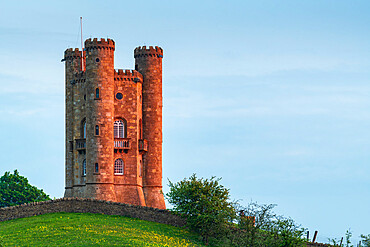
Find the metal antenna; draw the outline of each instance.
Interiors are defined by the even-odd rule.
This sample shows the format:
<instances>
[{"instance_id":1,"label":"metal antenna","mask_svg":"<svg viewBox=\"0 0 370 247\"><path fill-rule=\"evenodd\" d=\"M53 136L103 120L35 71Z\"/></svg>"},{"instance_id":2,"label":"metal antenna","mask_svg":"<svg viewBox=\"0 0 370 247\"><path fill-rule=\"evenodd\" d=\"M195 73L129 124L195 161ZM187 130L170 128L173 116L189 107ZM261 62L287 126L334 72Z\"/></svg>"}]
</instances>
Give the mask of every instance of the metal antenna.
<instances>
[{"instance_id":1,"label":"metal antenna","mask_svg":"<svg viewBox=\"0 0 370 247\"><path fill-rule=\"evenodd\" d=\"M81 63L81 69L82 67L81 71L84 71L84 57L83 42L82 27L82 17L80 17L81 33L81 48L82 52Z\"/></svg>"}]
</instances>

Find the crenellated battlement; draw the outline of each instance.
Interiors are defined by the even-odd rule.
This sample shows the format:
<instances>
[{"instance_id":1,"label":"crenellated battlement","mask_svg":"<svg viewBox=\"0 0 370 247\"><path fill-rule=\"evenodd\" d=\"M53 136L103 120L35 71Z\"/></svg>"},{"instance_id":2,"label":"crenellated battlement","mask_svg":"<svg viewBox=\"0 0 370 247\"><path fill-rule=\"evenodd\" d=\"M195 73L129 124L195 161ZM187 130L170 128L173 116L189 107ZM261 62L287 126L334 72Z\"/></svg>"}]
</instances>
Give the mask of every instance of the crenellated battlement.
<instances>
[{"instance_id":1,"label":"crenellated battlement","mask_svg":"<svg viewBox=\"0 0 370 247\"><path fill-rule=\"evenodd\" d=\"M115 42L111 39L107 39L102 38L99 40L96 38L92 39L90 38L85 41L85 50L88 51L94 49L104 49L115 50Z\"/></svg>"},{"instance_id":2,"label":"crenellated battlement","mask_svg":"<svg viewBox=\"0 0 370 247\"><path fill-rule=\"evenodd\" d=\"M122 80L129 81L141 82L140 83L143 81L143 76L138 71L134 70L127 70L119 69L114 71L114 80L117 81L124 81Z\"/></svg>"},{"instance_id":3,"label":"crenellated battlement","mask_svg":"<svg viewBox=\"0 0 370 247\"><path fill-rule=\"evenodd\" d=\"M134 54L134 58L140 57L151 56L149 57L154 57L163 58L163 50L162 48L157 46L153 47L154 46L149 46L148 48L145 46L140 46L136 48L135 47Z\"/></svg>"},{"instance_id":4,"label":"crenellated battlement","mask_svg":"<svg viewBox=\"0 0 370 247\"><path fill-rule=\"evenodd\" d=\"M68 49L66 49L64 53L64 59L61 61L65 61L63 60L74 58L72 59L81 58L82 54L82 51L79 50L79 48L74 48L76 49L70 48Z\"/></svg>"}]
</instances>

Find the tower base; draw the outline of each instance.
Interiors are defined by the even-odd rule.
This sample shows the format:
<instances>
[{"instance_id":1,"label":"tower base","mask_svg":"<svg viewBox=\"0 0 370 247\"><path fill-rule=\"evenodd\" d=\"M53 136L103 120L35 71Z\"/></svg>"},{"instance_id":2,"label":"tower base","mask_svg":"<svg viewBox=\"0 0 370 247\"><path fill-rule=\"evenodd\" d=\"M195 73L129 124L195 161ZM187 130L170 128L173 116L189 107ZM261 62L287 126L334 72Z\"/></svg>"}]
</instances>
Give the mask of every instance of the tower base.
<instances>
[{"instance_id":1,"label":"tower base","mask_svg":"<svg viewBox=\"0 0 370 247\"><path fill-rule=\"evenodd\" d=\"M99 200L112 201L116 201L115 195L114 186L113 184L95 184L91 183L93 184L86 184L86 190L85 197L87 198L91 198Z\"/></svg>"},{"instance_id":2,"label":"tower base","mask_svg":"<svg viewBox=\"0 0 370 247\"><path fill-rule=\"evenodd\" d=\"M116 198L117 202L120 202L129 204L142 206L146 206L143 191L141 186L133 185L130 186L126 185L115 185Z\"/></svg>"},{"instance_id":3,"label":"tower base","mask_svg":"<svg viewBox=\"0 0 370 247\"><path fill-rule=\"evenodd\" d=\"M162 191L162 186L145 186L143 189L145 198L146 206L160 209L166 209L163 192Z\"/></svg>"},{"instance_id":4,"label":"tower base","mask_svg":"<svg viewBox=\"0 0 370 247\"><path fill-rule=\"evenodd\" d=\"M73 188L71 187L66 187L65 190L64 197L73 197Z\"/></svg>"}]
</instances>

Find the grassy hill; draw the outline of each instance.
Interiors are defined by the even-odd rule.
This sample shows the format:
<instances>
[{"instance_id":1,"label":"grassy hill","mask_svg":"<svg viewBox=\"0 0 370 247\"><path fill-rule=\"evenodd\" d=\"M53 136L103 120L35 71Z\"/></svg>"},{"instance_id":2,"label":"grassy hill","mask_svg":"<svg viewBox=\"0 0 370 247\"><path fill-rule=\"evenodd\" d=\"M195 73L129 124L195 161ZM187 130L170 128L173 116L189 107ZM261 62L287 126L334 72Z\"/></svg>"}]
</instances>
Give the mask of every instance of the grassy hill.
<instances>
[{"instance_id":1,"label":"grassy hill","mask_svg":"<svg viewBox=\"0 0 370 247\"><path fill-rule=\"evenodd\" d=\"M113 216L98 214L64 213L54 213L32 217L0 222L0 245L7 246L62 246L66 245L73 246L133 246L137 247L144 246L204 246L200 240L199 236L184 229L163 224L119 216Z\"/></svg>"}]
</instances>

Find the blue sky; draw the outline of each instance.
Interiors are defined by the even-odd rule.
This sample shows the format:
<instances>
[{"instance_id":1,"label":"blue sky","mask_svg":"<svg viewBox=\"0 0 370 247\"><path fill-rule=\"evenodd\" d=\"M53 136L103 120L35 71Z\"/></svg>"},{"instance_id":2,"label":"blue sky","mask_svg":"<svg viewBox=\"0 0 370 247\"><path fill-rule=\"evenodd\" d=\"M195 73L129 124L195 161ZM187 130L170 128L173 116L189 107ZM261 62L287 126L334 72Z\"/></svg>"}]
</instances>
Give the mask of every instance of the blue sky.
<instances>
[{"instance_id":1,"label":"blue sky","mask_svg":"<svg viewBox=\"0 0 370 247\"><path fill-rule=\"evenodd\" d=\"M177 181L194 173L201 177L221 176L223 184L229 188L233 198L245 204L252 200L261 203L275 203L277 212L293 218L312 232L319 230L318 241L326 242L327 238L341 237L349 227L353 230L355 238L362 233L370 233L370 92L369 1L212 1L8 1L3 3L0 12L0 133L1 161L0 172L17 169L35 185L42 188L53 197L63 197L64 179L64 64L60 62L66 48L79 46L79 16L84 18L84 39L91 37L110 37L116 41L115 68L129 69L134 67L133 48L142 45L158 45L164 48L163 176L164 192L168 191L167 180Z\"/></svg>"}]
</instances>

